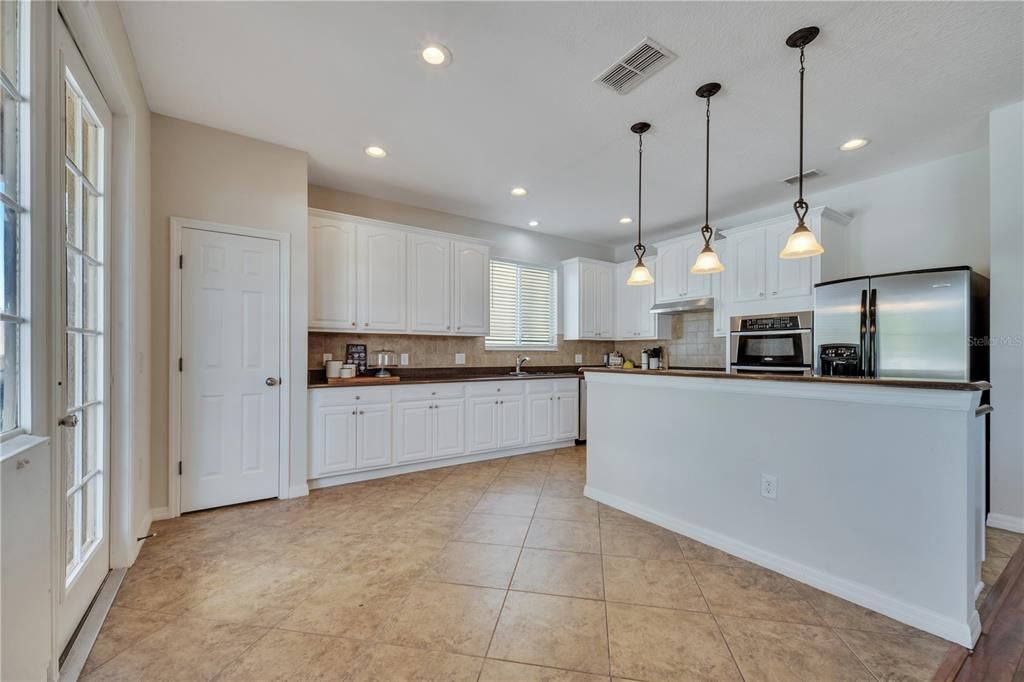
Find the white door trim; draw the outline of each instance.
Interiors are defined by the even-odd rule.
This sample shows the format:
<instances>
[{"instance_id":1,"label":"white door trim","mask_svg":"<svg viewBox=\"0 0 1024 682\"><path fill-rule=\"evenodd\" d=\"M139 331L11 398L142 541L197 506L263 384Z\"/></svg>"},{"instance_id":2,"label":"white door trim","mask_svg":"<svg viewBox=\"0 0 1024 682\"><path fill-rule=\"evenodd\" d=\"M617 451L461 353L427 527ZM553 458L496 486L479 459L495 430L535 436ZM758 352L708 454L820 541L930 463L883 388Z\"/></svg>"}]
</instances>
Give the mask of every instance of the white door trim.
<instances>
[{"instance_id":1,"label":"white door trim","mask_svg":"<svg viewBox=\"0 0 1024 682\"><path fill-rule=\"evenodd\" d=\"M281 315L280 320L280 371L284 393L281 397L279 424L279 467L278 496L282 499L289 498L290 424L291 387L290 356L290 235L285 232L222 224L176 217L170 217L170 271L171 275L168 366L169 380L168 519L180 516L180 499L181 491L178 467L181 460L181 413L180 409L181 389L181 375L178 369L178 360L181 356L181 271L177 265L182 249L182 230L186 228L234 235L267 239L279 242Z\"/></svg>"}]
</instances>

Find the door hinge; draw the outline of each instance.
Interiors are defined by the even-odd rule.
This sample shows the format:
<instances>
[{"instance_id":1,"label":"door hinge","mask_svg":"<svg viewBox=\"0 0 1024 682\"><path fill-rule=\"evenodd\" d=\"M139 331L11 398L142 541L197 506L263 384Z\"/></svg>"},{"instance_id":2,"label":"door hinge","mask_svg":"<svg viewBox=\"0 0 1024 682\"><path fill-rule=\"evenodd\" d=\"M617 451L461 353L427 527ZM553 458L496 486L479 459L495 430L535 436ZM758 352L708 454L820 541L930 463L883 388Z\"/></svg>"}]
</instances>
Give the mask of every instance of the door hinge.
<instances>
[{"instance_id":1,"label":"door hinge","mask_svg":"<svg viewBox=\"0 0 1024 682\"><path fill-rule=\"evenodd\" d=\"M179 372L183 372L183 358L179 357L179 362L178 364Z\"/></svg>"},{"instance_id":2,"label":"door hinge","mask_svg":"<svg viewBox=\"0 0 1024 682\"><path fill-rule=\"evenodd\" d=\"M178 467L178 475L181 476L182 474L182 461L179 460Z\"/></svg>"},{"instance_id":3,"label":"door hinge","mask_svg":"<svg viewBox=\"0 0 1024 682\"><path fill-rule=\"evenodd\" d=\"M183 254L179 254L178 265L179 265L179 269L183 269Z\"/></svg>"}]
</instances>

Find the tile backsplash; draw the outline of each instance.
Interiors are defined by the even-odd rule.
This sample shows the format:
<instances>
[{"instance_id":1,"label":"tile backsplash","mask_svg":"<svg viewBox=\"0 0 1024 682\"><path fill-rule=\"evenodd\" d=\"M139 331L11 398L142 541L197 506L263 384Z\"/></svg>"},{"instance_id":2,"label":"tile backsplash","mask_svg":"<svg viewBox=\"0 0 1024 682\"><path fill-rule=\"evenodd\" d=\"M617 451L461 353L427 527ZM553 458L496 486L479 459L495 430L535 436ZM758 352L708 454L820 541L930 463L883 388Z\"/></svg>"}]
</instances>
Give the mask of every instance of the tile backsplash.
<instances>
[{"instance_id":1,"label":"tile backsplash","mask_svg":"<svg viewBox=\"0 0 1024 682\"><path fill-rule=\"evenodd\" d=\"M671 338L656 341L624 341L616 342L615 349L621 352L626 359L633 360L635 364L640 365L642 349L659 344L663 349L663 365L691 367L725 368L726 337L715 337L713 333L713 311L701 311L671 315Z\"/></svg>"}]
</instances>

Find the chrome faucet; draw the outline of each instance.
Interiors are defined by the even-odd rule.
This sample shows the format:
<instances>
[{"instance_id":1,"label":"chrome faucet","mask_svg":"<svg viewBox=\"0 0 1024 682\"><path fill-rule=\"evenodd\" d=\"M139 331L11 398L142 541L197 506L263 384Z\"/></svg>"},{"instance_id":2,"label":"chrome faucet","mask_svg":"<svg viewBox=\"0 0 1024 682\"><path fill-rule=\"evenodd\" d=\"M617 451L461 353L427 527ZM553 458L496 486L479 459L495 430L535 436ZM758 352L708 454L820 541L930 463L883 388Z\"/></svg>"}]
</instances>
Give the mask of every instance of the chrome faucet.
<instances>
[{"instance_id":1,"label":"chrome faucet","mask_svg":"<svg viewBox=\"0 0 1024 682\"><path fill-rule=\"evenodd\" d=\"M517 374L522 373L522 364L529 361L531 359L527 356L523 356L522 354L517 354L515 362L515 373Z\"/></svg>"}]
</instances>

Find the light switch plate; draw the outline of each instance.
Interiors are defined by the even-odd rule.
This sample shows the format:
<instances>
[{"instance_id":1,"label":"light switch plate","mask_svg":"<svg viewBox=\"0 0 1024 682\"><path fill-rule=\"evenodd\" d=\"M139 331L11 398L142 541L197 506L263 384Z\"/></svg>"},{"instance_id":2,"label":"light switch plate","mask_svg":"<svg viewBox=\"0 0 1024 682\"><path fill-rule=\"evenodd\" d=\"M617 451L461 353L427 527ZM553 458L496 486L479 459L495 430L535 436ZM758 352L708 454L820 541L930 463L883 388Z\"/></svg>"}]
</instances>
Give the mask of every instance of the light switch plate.
<instances>
[{"instance_id":1,"label":"light switch plate","mask_svg":"<svg viewBox=\"0 0 1024 682\"><path fill-rule=\"evenodd\" d=\"M400 365L403 366L408 366L409 362L409 354L407 353L404 353L400 354Z\"/></svg>"},{"instance_id":2,"label":"light switch plate","mask_svg":"<svg viewBox=\"0 0 1024 682\"><path fill-rule=\"evenodd\" d=\"M333 354L329 353L324 353L323 356L323 363L325 366L327 362L332 360L333 358Z\"/></svg>"},{"instance_id":3,"label":"light switch plate","mask_svg":"<svg viewBox=\"0 0 1024 682\"><path fill-rule=\"evenodd\" d=\"M466 358L465 353L455 353L455 365L464 365L466 362Z\"/></svg>"},{"instance_id":4,"label":"light switch plate","mask_svg":"<svg viewBox=\"0 0 1024 682\"><path fill-rule=\"evenodd\" d=\"M583 361L583 355L579 353L576 353L574 357L574 362L577 364L581 364Z\"/></svg>"}]
</instances>

